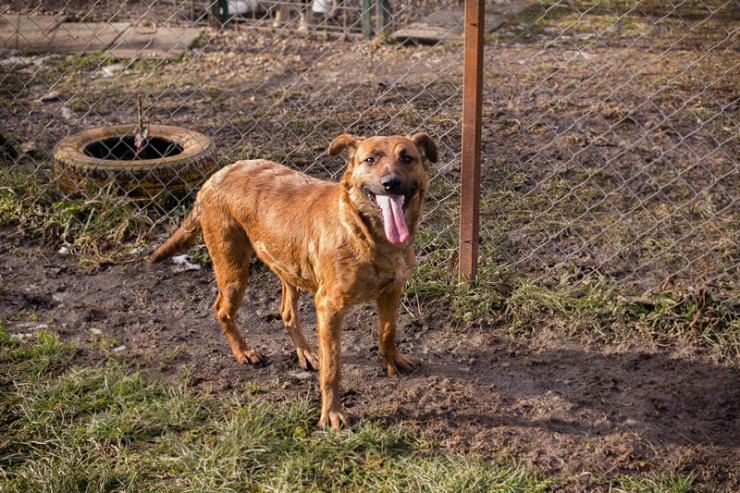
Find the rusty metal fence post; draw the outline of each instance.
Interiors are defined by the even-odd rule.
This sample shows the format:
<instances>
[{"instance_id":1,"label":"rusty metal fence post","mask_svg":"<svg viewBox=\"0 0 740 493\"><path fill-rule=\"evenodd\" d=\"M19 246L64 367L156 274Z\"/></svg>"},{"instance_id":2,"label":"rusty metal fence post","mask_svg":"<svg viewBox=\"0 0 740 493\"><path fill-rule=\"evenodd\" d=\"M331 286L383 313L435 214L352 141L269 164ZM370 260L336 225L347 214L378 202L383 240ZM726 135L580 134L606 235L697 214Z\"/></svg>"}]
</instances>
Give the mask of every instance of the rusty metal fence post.
<instances>
[{"instance_id":1,"label":"rusty metal fence post","mask_svg":"<svg viewBox=\"0 0 740 493\"><path fill-rule=\"evenodd\" d=\"M478 252L480 185L481 134L482 116L482 97L485 0L467 0L465 4L464 53L462 124L460 215L459 254L459 276L461 281L472 281L477 273Z\"/></svg>"}]
</instances>

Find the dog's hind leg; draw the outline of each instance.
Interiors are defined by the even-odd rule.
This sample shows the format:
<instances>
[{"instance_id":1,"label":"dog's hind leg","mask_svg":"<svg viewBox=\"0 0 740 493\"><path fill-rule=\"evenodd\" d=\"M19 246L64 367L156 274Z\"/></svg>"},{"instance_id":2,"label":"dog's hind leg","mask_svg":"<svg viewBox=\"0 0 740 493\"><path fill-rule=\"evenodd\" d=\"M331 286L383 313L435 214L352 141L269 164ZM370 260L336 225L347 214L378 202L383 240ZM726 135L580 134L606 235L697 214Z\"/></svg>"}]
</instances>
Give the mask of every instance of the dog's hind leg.
<instances>
[{"instance_id":1,"label":"dog's hind leg","mask_svg":"<svg viewBox=\"0 0 740 493\"><path fill-rule=\"evenodd\" d=\"M280 312L287 332L295 346L299 364L303 369L310 370L319 370L317 354L311 347L307 341L300 327L299 322L297 308L299 293L296 287L281 279L282 283L282 295L280 308Z\"/></svg>"},{"instance_id":2,"label":"dog's hind leg","mask_svg":"<svg viewBox=\"0 0 740 493\"><path fill-rule=\"evenodd\" d=\"M386 289L377 299L378 316L379 320L378 329L379 345L380 353L387 368L388 375L395 375L399 370L407 372L412 371L414 367L413 361L406 357L397 349L396 342L396 324L397 314L402 292L403 285L399 284Z\"/></svg>"},{"instance_id":3,"label":"dog's hind leg","mask_svg":"<svg viewBox=\"0 0 740 493\"><path fill-rule=\"evenodd\" d=\"M239 332L235 322L235 316L243 297L247 285L249 260L253 253L251 245L245 233L238 224L224 225L222 221L209 221L204 224L203 233L212 261L218 288L218 295L212 308L237 361L241 363L249 362L256 365L262 362L261 356L249 346ZM219 225L215 228L207 226L214 223Z\"/></svg>"}]
</instances>

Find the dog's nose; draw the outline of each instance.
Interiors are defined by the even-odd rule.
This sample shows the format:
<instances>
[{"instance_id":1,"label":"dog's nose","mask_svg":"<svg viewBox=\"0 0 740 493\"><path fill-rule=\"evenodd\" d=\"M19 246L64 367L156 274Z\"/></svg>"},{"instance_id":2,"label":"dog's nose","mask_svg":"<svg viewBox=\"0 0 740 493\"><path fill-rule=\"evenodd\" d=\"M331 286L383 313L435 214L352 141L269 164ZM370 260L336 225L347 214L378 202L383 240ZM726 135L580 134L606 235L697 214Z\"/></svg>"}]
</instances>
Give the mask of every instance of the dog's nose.
<instances>
[{"instance_id":1,"label":"dog's nose","mask_svg":"<svg viewBox=\"0 0 740 493\"><path fill-rule=\"evenodd\" d=\"M400 176L391 173L386 175L382 176L380 180L381 184L387 192L393 193L398 191L402 184L402 181Z\"/></svg>"}]
</instances>

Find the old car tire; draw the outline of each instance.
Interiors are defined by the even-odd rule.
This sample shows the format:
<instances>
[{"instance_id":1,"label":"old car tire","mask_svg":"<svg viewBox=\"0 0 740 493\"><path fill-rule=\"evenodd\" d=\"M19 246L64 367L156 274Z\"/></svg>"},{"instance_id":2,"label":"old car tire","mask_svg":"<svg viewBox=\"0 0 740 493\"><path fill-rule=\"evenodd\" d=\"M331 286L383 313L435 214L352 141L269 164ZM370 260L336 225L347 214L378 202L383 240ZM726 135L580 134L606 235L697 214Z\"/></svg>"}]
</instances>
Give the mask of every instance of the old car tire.
<instances>
[{"instance_id":1,"label":"old car tire","mask_svg":"<svg viewBox=\"0 0 740 493\"><path fill-rule=\"evenodd\" d=\"M113 192L125 195L138 201L164 202L168 197L185 195L203 182L217 167L217 159L214 145L210 138L198 132L175 126L153 125L149 127L147 138L151 145L145 148L146 153L138 157L134 155L133 147L135 128L130 125L90 129L67 137L58 143L53 150L53 167L54 177L61 188L68 193L81 193L109 187Z\"/></svg>"}]
</instances>

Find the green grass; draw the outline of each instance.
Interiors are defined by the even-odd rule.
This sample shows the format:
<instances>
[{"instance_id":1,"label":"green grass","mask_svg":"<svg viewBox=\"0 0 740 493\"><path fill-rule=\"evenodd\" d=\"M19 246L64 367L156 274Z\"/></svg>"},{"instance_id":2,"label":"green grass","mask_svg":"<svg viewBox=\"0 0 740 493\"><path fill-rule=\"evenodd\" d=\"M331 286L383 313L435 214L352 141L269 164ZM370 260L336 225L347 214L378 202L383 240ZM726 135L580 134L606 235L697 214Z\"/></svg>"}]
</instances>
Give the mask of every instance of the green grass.
<instances>
[{"instance_id":1,"label":"green grass","mask_svg":"<svg viewBox=\"0 0 740 493\"><path fill-rule=\"evenodd\" d=\"M470 284L459 284L454 263L456 259L443 247L438 254L430 254L415 270L405 289L407 310L423 318L422 299L448 299L450 323L458 328L480 323L501 328L514 337L528 337L544 329L578 338L610 344L637 339L667 344L683 342L710 349L723 359L735 362L740 355L740 317L731 305L706 290L660 290L639 296L628 296L615 280L596 274L588 275L579 280L566 278L558 283L530 280L505 265L486 265L485 258L492 255L482 251L478 277Z\"/></svg>"},{"instance_id":2,"label":"green grass","mask_svg":"<svg viewBox=\"0 0 740 493\"><path fill-rule=\"evenodd\" d=\"M656 475L638 479L626 476L618 478L618 485L609 491L615 493L689 493L703 491L694 484L694 480L692 476L681 477L661 475Z\"/></svg>"},{"instance_id":3,"label":"green grass","mask_svg":"<svg viewBox=\"0 0 740 493\"><path fill-rule=\"evenodd\" d=\"M687 292L666 291L655 295L646 300L642 299L633 300L628 303L627 311L637 317L636 328L640 331L645 331L659 338L680 338L697 341L710 346L731 359L740 358L740 318L737 313L732 311L706 290L691 290Z\"/></svg>"},{"instance_id":4,"label":"green grass","mask_svg":"<svg viewBox=\"0 0 740 493\"><path fill-rule=\"evenodd\" d=\"M662 343L668 343L683 340L697 345L711 348L730 361L735 360L740 354L740 319L732 309L707 292L682 292L668 291L637 297L625 297L620 295L617 287L602 278L586 280L576 285L550 286L523 281L506 300L506 310L509 317L511 329L548 326L576 335L583 335L610 343L622 341L635 336Z\"/></svg>"},{"instance_id":5,"label":"green grass","mask_svg":"<svg viewBox=\"0 0 740 493\"><path fill-rule=\"evenodd\" d=\"M128 251L145 243L151 231L152 222L145 212L137 208L126 199L115 195L104 189L85 197L66 196L49 178L51 172L48 168L22 164L6 165L0 163L0 226L18 225L29 235L43 238L49 244L59 246L64 245L83 262L115 261L125 257Z\"/></svg>"},{"instance_id":6,"label":"green grass","mask_svg":"<svg viewBox=\"0 0 740 493\"><path fill-rule=\"evenodd\" d=\"M193 392L184 386L153 382L111 360L101 368L77 368L72 365L75 349L43 331L28 345L8 336L0 325L0 361L4 369L0 386L0 491L72 492L77 491L336 491L531 492L546 491L550 483L520 466L485 461L443 449L427 436L407 432L397 426L388 427L368 421L339 432L317 432L317 409L307 401L272 404L249 393L221 395Z\"/></svg>"},{"instance_id":7,"label":"green grass","mask_svg":"<svg viewBox=\"0 0 740 493\"><path fill-rule=\"evenodd\" d=\"M367 421L339 432L316 430L317 408L306 400L276 403L259 398L251 387L240 393L220 394L198 393L182 385L153 381L111 359L98 368L81 368L74 365L75 347L61 343L55 335L40 331L30 343L10 337L0 324L0 477L0 491L7 492L209 491L362 492L426 491L433 492L531 492L558 491L559 478L547 478L505 459L492 462L443 448L427 435ZM603 485L620 492L700 492L692 477L648 475L641 477L594 478L594 485Z\"/></svg>"}]
</instances>

